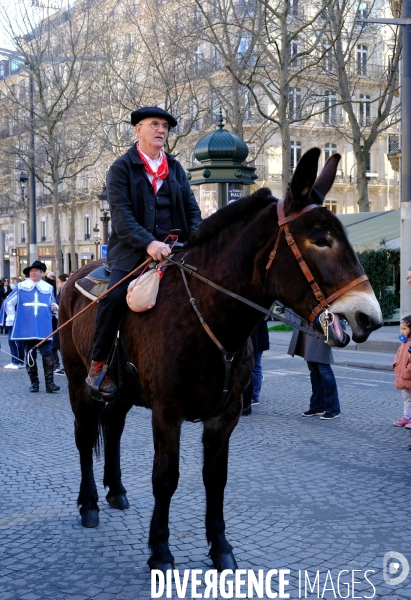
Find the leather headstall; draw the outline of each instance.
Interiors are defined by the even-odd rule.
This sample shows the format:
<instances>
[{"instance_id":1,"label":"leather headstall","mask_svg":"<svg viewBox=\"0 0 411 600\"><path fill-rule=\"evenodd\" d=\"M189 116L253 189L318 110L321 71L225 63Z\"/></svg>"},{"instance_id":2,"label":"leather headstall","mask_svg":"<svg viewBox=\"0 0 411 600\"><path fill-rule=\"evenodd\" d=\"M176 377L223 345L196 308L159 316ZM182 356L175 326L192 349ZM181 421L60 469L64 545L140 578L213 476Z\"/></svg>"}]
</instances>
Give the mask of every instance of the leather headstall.
<instances>
[{"instance_id":1,"label":"leather headstall","mask_svg":"<svg viewBox=\"0 0 411 600\"><path fill-rule=\"evenodd\" d=\"M311 204L305 207L299 212L286 217L284 215L284 199L280 199L277 204L278 223L279 229L274 247L270 253L268 262L266 266L267 274L276 255L282 232L284 231L285 238L313 292L318 304L312 311L308 319L310 323L313 323L317 316L330 308L330 303L345 293L369 278L364 274L338 290L327 298L323 294L302 255L291 233L290 233L288 224L303 214L315 208L319 208L319 204Z\"/></svg>"}]
</instances>

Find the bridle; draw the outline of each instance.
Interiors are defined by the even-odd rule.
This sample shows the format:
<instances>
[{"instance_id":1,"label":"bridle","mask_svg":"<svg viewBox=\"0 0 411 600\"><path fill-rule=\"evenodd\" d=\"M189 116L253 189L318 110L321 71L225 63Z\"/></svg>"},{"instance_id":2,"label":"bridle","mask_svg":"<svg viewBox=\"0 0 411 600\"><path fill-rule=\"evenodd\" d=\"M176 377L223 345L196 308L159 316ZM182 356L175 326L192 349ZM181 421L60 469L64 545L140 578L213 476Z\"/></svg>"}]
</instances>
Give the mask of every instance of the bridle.
<instances>
[{"instance_id":1,"label":"bridle","mask_svg":"<svg viewBox=\"0 0 411 600\"><path fill-rule=\"evenodd\" d=\"M269 260L266 266L266 277L276 255L282 232L284 231L286 241L293 253L306 279L309 284L318 303L311 312L308 320L311 324L322 313L329 310L331 302L355 287L364 281L369 280L365 274L355 279L326 298L315 280L296 243L289 229L288 224L303 214L315 208L319 208L319 204L310 204L297 213L294 213L286 218L284 215L284 199L280 199L277 204L277 210L279 230L277 236L275 244L269 255Z\"/></svg>"}]
</instances>

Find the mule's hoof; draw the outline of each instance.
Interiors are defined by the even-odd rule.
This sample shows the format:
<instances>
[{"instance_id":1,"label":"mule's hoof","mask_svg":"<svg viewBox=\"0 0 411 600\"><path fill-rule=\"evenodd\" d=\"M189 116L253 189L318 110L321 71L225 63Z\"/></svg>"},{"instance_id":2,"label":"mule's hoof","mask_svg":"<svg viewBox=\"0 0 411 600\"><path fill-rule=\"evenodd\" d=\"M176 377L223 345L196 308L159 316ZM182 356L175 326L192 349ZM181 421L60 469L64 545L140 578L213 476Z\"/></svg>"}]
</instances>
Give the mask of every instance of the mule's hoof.
<instances>
[{"instance_id":1,"label":"mule's hoof","mask_svg":"<svg viewBox=\"0 0 411 600\"><path fill-rule=\"evenodd\" d=\"M165 576L167 572L167 571L171 571L175 568L174 566L174 562L165 562L165 563L154 560L150 557L147 562L151 571L153 570L157 570L161 571Z\"/></svg>"},{"instance_id":2,"label":"mule's hoof","mask_svg":"<svg viewBox=\"0 0 411 600\"><path fill-rule=\"evenodd\" d=\"M99 512L96 510L89 510L82 513L81 514L81 525L86 528L93 528L98 527L99 523Z\"/></svg>"},{"instance_id":3,"label":"mule's hoof","mask_svg":"<svg viewBox=\"0 0 411 600\"><path fill-rule=\"evenodd\" d=\"M128 509L129 507L129 503L126 495L124 494L120 494L118 495L108 495L107 494L106 499L109 504L110 508L122 510Z\"/></svg>"},{"instance_id":4,"label":"mule's hoof","mask_svg":"<svg viewBox=\"0 0 411 600\"><path fill-rule=\"evenodd\" d=\"M232 552L224 554L214 553L209 554L212 560L214 568L219 572L221 572L228 569L234 571L238 569L238 565Z\"/></svg>"}]
</instances>

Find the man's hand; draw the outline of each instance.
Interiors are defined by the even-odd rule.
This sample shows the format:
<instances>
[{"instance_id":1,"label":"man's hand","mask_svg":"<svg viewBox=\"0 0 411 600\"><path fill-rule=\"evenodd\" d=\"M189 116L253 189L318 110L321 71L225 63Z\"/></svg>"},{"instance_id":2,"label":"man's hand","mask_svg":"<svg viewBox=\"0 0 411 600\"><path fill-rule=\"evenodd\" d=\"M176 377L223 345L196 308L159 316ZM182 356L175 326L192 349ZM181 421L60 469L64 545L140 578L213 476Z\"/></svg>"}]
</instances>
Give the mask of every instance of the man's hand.
<instances>
[{"instance_id":1,"label":"man's hand","mask_svg":"<svg viewBox=\"0 0 411 600\"><path fill-rule=\"evenodd\" d=\"M58 305L54 303L52 303L51 306L51 311L52 313L56 313L58 310Z\"/></svg>"},{"instance_id":2,"label":"man's hand","mask_svg":"<svg viewBox=\"0 0 411 600\"><path fill-rule=\"evenodd\" d=\"M165 243L157 241L152 241L146 248L146 252L154 259L152 260L158 261L162 260L162 258L167 256L171 254L171 249Z\"/></svg>"}]
</instances>

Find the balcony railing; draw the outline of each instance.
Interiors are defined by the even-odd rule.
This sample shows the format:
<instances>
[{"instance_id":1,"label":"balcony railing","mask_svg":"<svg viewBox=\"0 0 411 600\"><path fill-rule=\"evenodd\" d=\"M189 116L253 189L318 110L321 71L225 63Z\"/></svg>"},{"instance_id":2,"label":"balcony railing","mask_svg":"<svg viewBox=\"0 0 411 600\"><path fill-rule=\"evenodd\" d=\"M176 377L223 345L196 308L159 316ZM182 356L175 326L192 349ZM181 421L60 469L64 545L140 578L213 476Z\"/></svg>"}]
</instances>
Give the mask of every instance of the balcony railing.
<instances>
[{"instance_id":1,"label":"balcony railing","mask_svg":"<svg viewBox=\"0 0 411 600\"><path fill-rule=\"evenodd\" d=\"M400 144L400 136L398 135L389 135L388 140L388 154L396 154L400 152L401 151Z\"/></svg>"},{"instance_id":2,"label":"balcony railing","mask_svg":"<svg viewBox=\"0 0 411 600\"><path fill-rule=\"evenodd\" d=\"M373 119L371 116L368 116L360 115L359 122L360 126L365 127L369 127L372 125Z\"/></svg>"}]
</instances>

